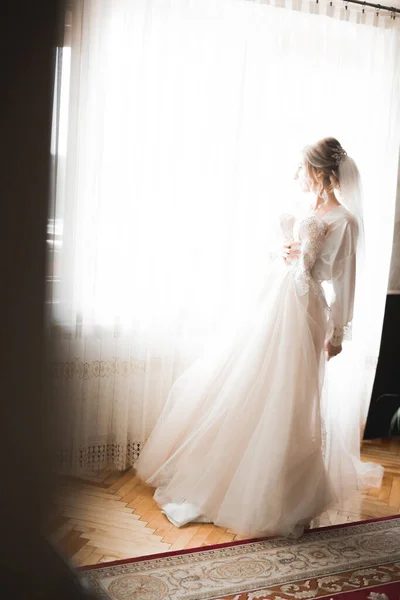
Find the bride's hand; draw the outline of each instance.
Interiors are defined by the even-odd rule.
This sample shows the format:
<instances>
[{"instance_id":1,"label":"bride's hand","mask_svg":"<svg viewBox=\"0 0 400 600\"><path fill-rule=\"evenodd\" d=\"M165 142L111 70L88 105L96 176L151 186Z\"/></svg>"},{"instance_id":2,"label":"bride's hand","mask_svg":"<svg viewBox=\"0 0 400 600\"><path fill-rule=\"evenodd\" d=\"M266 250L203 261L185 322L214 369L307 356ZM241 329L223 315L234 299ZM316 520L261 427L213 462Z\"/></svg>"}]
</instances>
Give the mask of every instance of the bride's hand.
<instances>
[{"instance_id":1,"label":"bride's hand","mask_svg":"<svg viewBox=\"0 0 400 600\"><path fill-rule=\"evenodd\" d=\"M325 342L325 350L327 353L327 359L328 361L335 356L337 356L342 350L342 345L336 346L331 344L329 340Z\"/></svg>"},{"instance_id":2,"label":"bride's hand","mask_svg":"<svg viewBox=\"0 0 400 600\"><path fill-rule=\"evenodd\" d=\"M289 257L291 259L296 258L299 256L300 252L300 242L290 241L288 241L283 244L283 250L282 257L285 262Z\"/></svg>"}]
</instances>

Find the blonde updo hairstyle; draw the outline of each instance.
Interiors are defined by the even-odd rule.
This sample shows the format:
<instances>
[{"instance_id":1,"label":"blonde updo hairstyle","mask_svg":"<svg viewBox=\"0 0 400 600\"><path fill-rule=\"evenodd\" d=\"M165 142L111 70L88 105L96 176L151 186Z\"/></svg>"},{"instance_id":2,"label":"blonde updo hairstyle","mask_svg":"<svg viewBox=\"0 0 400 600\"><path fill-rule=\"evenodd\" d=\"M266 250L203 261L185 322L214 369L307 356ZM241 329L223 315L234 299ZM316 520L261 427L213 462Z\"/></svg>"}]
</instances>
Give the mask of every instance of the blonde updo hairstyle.
<instances>
[{"instance_id":1,"label":"blonde updo hairstyle","mask_svg":"<svg viewBox=\"0 0 400 600\"><path fill-rule=\"evenodd\" d=\"M303 160L305 173L310 185L312 191L319 196L323 196L325 192L334 192L335 189L340 189L339 172L339 164L346 154L341 145L335 138L328 137L320 140L315 144L306 146L303 150Z\"/></svg>"}]
</instances>

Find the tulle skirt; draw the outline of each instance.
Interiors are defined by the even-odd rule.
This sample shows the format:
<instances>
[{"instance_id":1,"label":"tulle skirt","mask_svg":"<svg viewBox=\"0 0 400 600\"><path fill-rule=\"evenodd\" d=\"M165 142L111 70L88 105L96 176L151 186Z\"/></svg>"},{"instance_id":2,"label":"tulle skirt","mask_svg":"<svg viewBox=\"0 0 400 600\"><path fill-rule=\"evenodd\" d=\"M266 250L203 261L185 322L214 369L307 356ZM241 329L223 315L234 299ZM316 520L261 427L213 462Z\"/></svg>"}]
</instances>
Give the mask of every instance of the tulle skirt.
<instances>
[{"instance_id":1,"label":"tulle skirt","mask_svg":"<svg viewBox=\"0 0 400 600\"><path fill-rule=\"evenodd\" d=\"M299 294L293 270L276 262L253 310L229 335L225 332L173 385L162 413L141 454L137 466L138 475L156 489L154 498L171 521L178 527L195 520L210 522L250 537L301 532L303 525L342 498L349 488L359 487L361 464L356 452L351 454L342 435L335 435L334 414L321 400L325 367L324 344L328 323L327 306L321 289ZM382 473L375 473L377 481Z\"/></svg>"}]
</instances>

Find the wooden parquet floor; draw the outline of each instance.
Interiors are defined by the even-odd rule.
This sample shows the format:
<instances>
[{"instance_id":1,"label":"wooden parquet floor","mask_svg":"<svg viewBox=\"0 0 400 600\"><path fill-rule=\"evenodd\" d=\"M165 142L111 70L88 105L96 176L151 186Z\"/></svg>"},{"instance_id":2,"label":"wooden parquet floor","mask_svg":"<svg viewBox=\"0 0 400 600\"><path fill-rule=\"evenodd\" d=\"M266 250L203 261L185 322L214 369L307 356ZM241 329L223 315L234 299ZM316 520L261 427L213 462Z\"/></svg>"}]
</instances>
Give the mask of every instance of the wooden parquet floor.
<instances>
[{"instance_id":1,"label":"wooden parquet floor","mask_svg":"<svg viewBox=\"0 0 400 600\"><path fill-rule=\"evenodd\" d=\"M160 511L152 497L154 490L140 482L132 468L125 472L109 471L103 473L94 480L87 481L71 478L62 478L54 503L54 509L48 520L47 534L66 557L70 558L76 566L80 566L188 548L192 548L243 539L232 531L209 524L190 524L182 528L175 528ZM385 473L381 488L363 491L339 510L332 508L320 518L319 526L357 521L400 514L400 437L399 439L364 441L362 449L363 460L379 463L385 467Z\"/></svg>"}]
</instances>

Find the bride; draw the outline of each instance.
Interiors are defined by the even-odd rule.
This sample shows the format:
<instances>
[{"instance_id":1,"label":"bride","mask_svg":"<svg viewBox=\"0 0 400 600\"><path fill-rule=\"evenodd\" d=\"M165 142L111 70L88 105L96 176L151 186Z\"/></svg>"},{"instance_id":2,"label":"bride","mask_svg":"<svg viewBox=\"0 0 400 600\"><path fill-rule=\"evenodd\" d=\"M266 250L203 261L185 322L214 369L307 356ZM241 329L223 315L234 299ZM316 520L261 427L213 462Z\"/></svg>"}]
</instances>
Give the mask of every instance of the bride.
<instances>
[{"instance_id":1,"label":"bride","mask_svg":"<svg viewBox=\"0 0 400 600\"><path fill-rule=\"evenodd\" d=\"M162 413L139 458L137 472L141 479L156 489L154 497L170 521L178 527L193 521L210 522L250 537L278 534L298 535L309 522L360 484L365 464L346 447L346 441L333 434L332 411L325 410L322 394L325 362L341 352L343 335L353 316L357 253L362 248L363 230L359 174L356 166L335 138L326 138L304 148L296 177L302 190L313 193L316 202L301 219L285 213L280 220L284 253L271 266L254 309L243 322L199 358L173 385ZM322 282L329 282L333 289L333 299L328 306ZM376 483L381 478L381 468L377 467Z\"/></svg>"}]
</instances>

